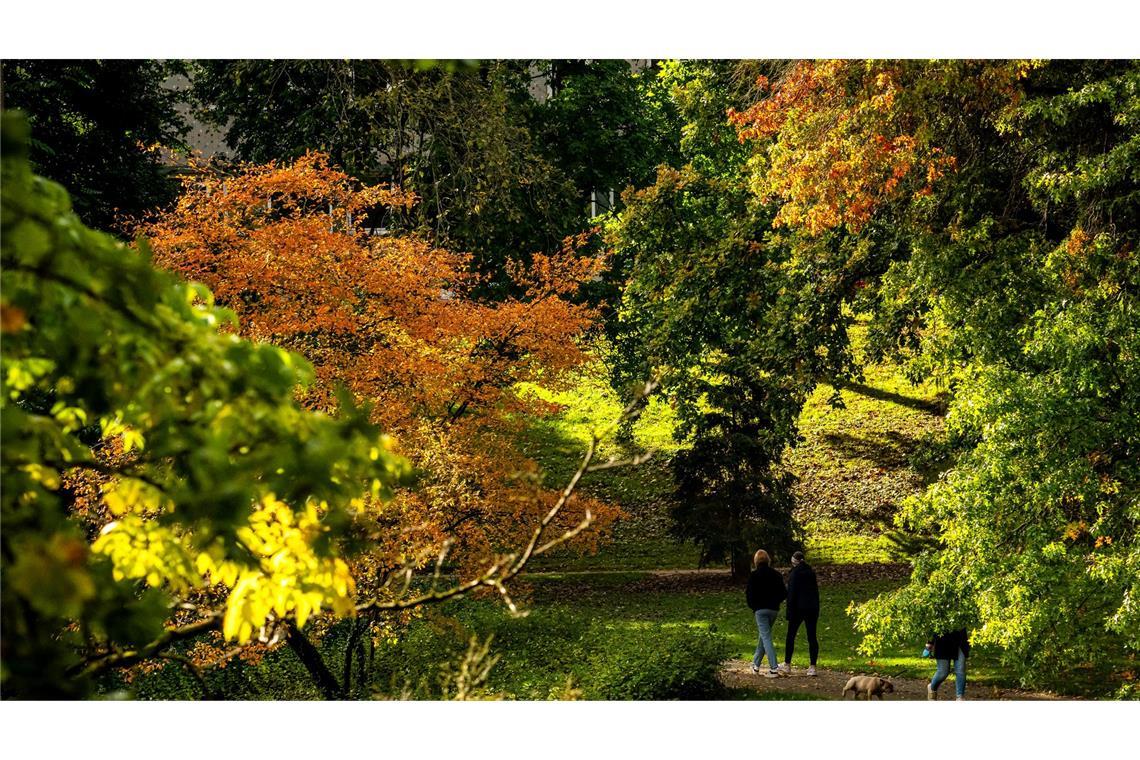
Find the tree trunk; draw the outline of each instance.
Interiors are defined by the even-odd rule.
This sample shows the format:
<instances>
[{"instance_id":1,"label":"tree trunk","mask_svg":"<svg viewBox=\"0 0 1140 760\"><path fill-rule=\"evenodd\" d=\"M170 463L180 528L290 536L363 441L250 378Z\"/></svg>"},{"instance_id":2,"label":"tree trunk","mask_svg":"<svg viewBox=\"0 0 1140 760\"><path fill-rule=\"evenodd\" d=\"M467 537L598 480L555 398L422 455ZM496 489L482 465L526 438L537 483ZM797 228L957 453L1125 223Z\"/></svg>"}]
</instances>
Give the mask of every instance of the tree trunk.
<instances>
[{"instance_id":1,"label":"tree trunk","mask_svg":"<svg viewBox=\"0 0 1140 760\"><path fill-rule=\"evenodd\" d=\"M733 579L738 580L746 579L749 575L751 571L751 558L748 554L734 551L732 558L732 575Z\"/></svg>"},{"instance_id":2,"label":"tree trunk","mask_svg":"<svg viewBox=\"0 0 1140 760\"><path fill-rule=\"evenodd\" d=\"M328 668L316 647L309 640L297 627L295 623L289 622L287 626L288 630L287 643L301 661L308 671L325 699L334 700L344 699L344 693L342 688Z\"/></svg>"},{"instance_id":3,"label":"tree trunk","mask_svg":"<svg viewBox=\"0 0 1140 760\"><path fill-rule=\"evenodd\" d=\"M342 681L343 687L343 691L346 697L350 696L352 692L352 672L353 658L357 655L359 641L364 629L361 621L357 619L353 620L349 638L345 650Z\"/></svg>"}]
</instances>

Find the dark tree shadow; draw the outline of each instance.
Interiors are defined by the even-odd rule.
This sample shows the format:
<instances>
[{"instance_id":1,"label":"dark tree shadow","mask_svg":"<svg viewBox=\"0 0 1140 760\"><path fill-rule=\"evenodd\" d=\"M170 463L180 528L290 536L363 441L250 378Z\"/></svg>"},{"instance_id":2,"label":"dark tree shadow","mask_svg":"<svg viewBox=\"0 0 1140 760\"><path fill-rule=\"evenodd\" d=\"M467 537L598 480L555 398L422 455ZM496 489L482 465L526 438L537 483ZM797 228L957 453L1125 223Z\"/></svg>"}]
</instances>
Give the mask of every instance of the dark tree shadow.
<instances>
[{"instance_id":1,"label":"dark tree shadow","mask_svg":"<svg viewBox=\"0 0 1140 760\"><path fill-rule=\"evenodd\" d=\"M872 398L897 404L933 415L944 415L946 410L945 403L941 396L936 400L928 400L906 396L901 394L880 389L860 383L845 380L840 386L844 390L848 390Z\"/></svg>"},{"instance_id":2,"label":"dark tree shadow","mask_svg":"<svg viewBox=\"0 0 1140 760\"><path fill-rule=\"evenodd\" d=\"M856 436L846 433L829 433L824 436L824 440L843 458L857 458L869 460L884 468L899 468L908 466L910 454L919 443L915 437L894 431L887 431L883 434L886 440L873 440Z\"/></svg>"}]
</instances>

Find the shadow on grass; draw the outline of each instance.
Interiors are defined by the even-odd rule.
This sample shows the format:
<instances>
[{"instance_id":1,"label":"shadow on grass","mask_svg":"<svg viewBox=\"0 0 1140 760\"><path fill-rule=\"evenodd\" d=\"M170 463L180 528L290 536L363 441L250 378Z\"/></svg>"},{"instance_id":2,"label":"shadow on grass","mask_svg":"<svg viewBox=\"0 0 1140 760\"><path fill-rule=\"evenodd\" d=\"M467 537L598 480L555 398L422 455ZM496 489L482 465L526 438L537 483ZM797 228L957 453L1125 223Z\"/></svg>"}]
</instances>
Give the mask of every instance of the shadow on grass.
<instances>
[{"instance_id":1,"label":"shadow on grass","mask_svg":"<svg viewBox=\"0 0 1140 760\"><path fill-rule=\"evenodd\" d=\"M863 459L871 461L881 467L889 469L900 469L908 466L908 457L918 444L918 438L892 430L884 432L883 437L887 440L876 440L857 436L847 433L826 433L824 439L835 451L846 459Z\"/></svg>"},{"instance_id":2,"label":"shadow on grass","mask_svg":"<svg viewBox=\"0 0 1140 760\"><path fill-rule=\"evenodd\" d=\"M946 408L943 400L930 400L912 397L897 393L880 389L861 383L850 381L840 383L840 388L875 399L892 403L916 410L939 416L944 415Z\"/></svg>"}]
</instances>

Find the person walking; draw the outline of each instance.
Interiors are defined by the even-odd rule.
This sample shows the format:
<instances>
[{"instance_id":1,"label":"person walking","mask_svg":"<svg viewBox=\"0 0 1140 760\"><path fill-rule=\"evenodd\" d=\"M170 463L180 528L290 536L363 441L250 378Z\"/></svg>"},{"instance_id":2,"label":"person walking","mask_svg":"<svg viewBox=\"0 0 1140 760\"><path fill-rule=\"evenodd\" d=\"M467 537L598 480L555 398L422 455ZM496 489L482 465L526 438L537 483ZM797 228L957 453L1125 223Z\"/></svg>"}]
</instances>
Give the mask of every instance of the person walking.
<instances>
[{"instance_id":1,"label":"person walking","mask_svg":"<svg viewBox=\"0 0 1140 760\"><path fill-rule=\"evenodd\" d=\"M966 663L970 647L966 629L963 628L946 634L935 636L926 644L926 649L937 661L936 671L927 689L927 698L935 701L938 687L949 675L952 660L954 662L956 701L964 701L966 686Z\"/></svg>"},{"instance_id":2,"label":"person walking","mask_svg":"<svg viewBox=\"0 0 1140 760\"><path fill-rule=\"evenodd\" d=\"M755 553L752 564L753 569L749 577L746 592L747 603L754 613L759 635L759 639L752 662L752 673L759 673L764 656L768 657L769 669L764 673L765 677L775 678L782 675L777 666L776 654L772 640L772 627L777 618L779 606L788 595L781 575L770 566L770 558L767 552L762 549Z\"/></svg>"},{"instance_id":3,"label":"person walking","mask_svg":"<svg viewBox=\"0 0 1140 760\"><path fill-rule=\"evenodd\" d=\"M781 670L790 674L796 636L801 624L805 626L808 640L810 664L806 676L817 676L816 670L819 648L816 632L820 608L819 590L815 572L805 561L803 552L797 551L791 557L792 566L787 583L787 604L786 613L788 624L786 640L784 663L779 666Z\"/></svg>"}]
</instances>

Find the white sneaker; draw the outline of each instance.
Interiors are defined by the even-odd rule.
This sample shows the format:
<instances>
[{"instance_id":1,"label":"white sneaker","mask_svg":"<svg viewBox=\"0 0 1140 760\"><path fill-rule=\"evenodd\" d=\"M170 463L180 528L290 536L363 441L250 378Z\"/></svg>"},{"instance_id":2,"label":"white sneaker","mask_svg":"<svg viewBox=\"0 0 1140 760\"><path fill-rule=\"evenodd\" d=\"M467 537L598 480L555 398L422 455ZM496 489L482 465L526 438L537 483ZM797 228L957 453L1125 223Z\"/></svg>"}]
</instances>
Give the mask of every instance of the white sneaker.
<instances>
[{"instance_id":1,"label":"white sneaker","mask_svg":"<svg viewBox=\"0 0 1140 760\"><path fill-rule=\"evenodd\" d=\"M816 667L813 665L806 670L806 676L813 677L817 676Z\"/></svg>"},{"instance_id":2,"label":"white sneaker","mask_svg":"<svg viewBox=\"0 0 1140 760\"><path fill-rule=\"evenodd\" d=\"M937 699L935 691L931 687L928 682L927 687L927 700L933 701Z\"/></svg>"},{"instance_id":3,"label":"white sneaker","mask_svg":"<svg viewBox=\"0 0 1140 760\"><path fill-rule=\"evenodd\" d=\"M966 697L963 695L955 697L955 701L966 701Z\"/></svg>"},{"instance_id":4,"label":"white sneaker","mask_svg":"<svg viewBox=\"0 0 1140 760\"><path fill-rule=\"evenodd\" d=\"M781 674L790 675L791 671L790 665L786 663L780 663L777 669Z\"/></svg>"},{"instance_id":5,"label":"white sneaker","mask_svg":"<svg viewBox=\"0 0 1140 760\"><path fill-rule=\"evenodd\" d=\"M781 674L778 670L769 670L764 672L764 677L769 678L779 678Z\"/></svg>"},{"instance_id":6,"label":"white sneaker","mask_svg":"<svg viewBox=\"0 0 1140 760\"><path fill-rule=\"evenodd\" d=\"M759 667L754 664L750 666L752 674L759 674Z\"/></svg>"}]
</instances>

